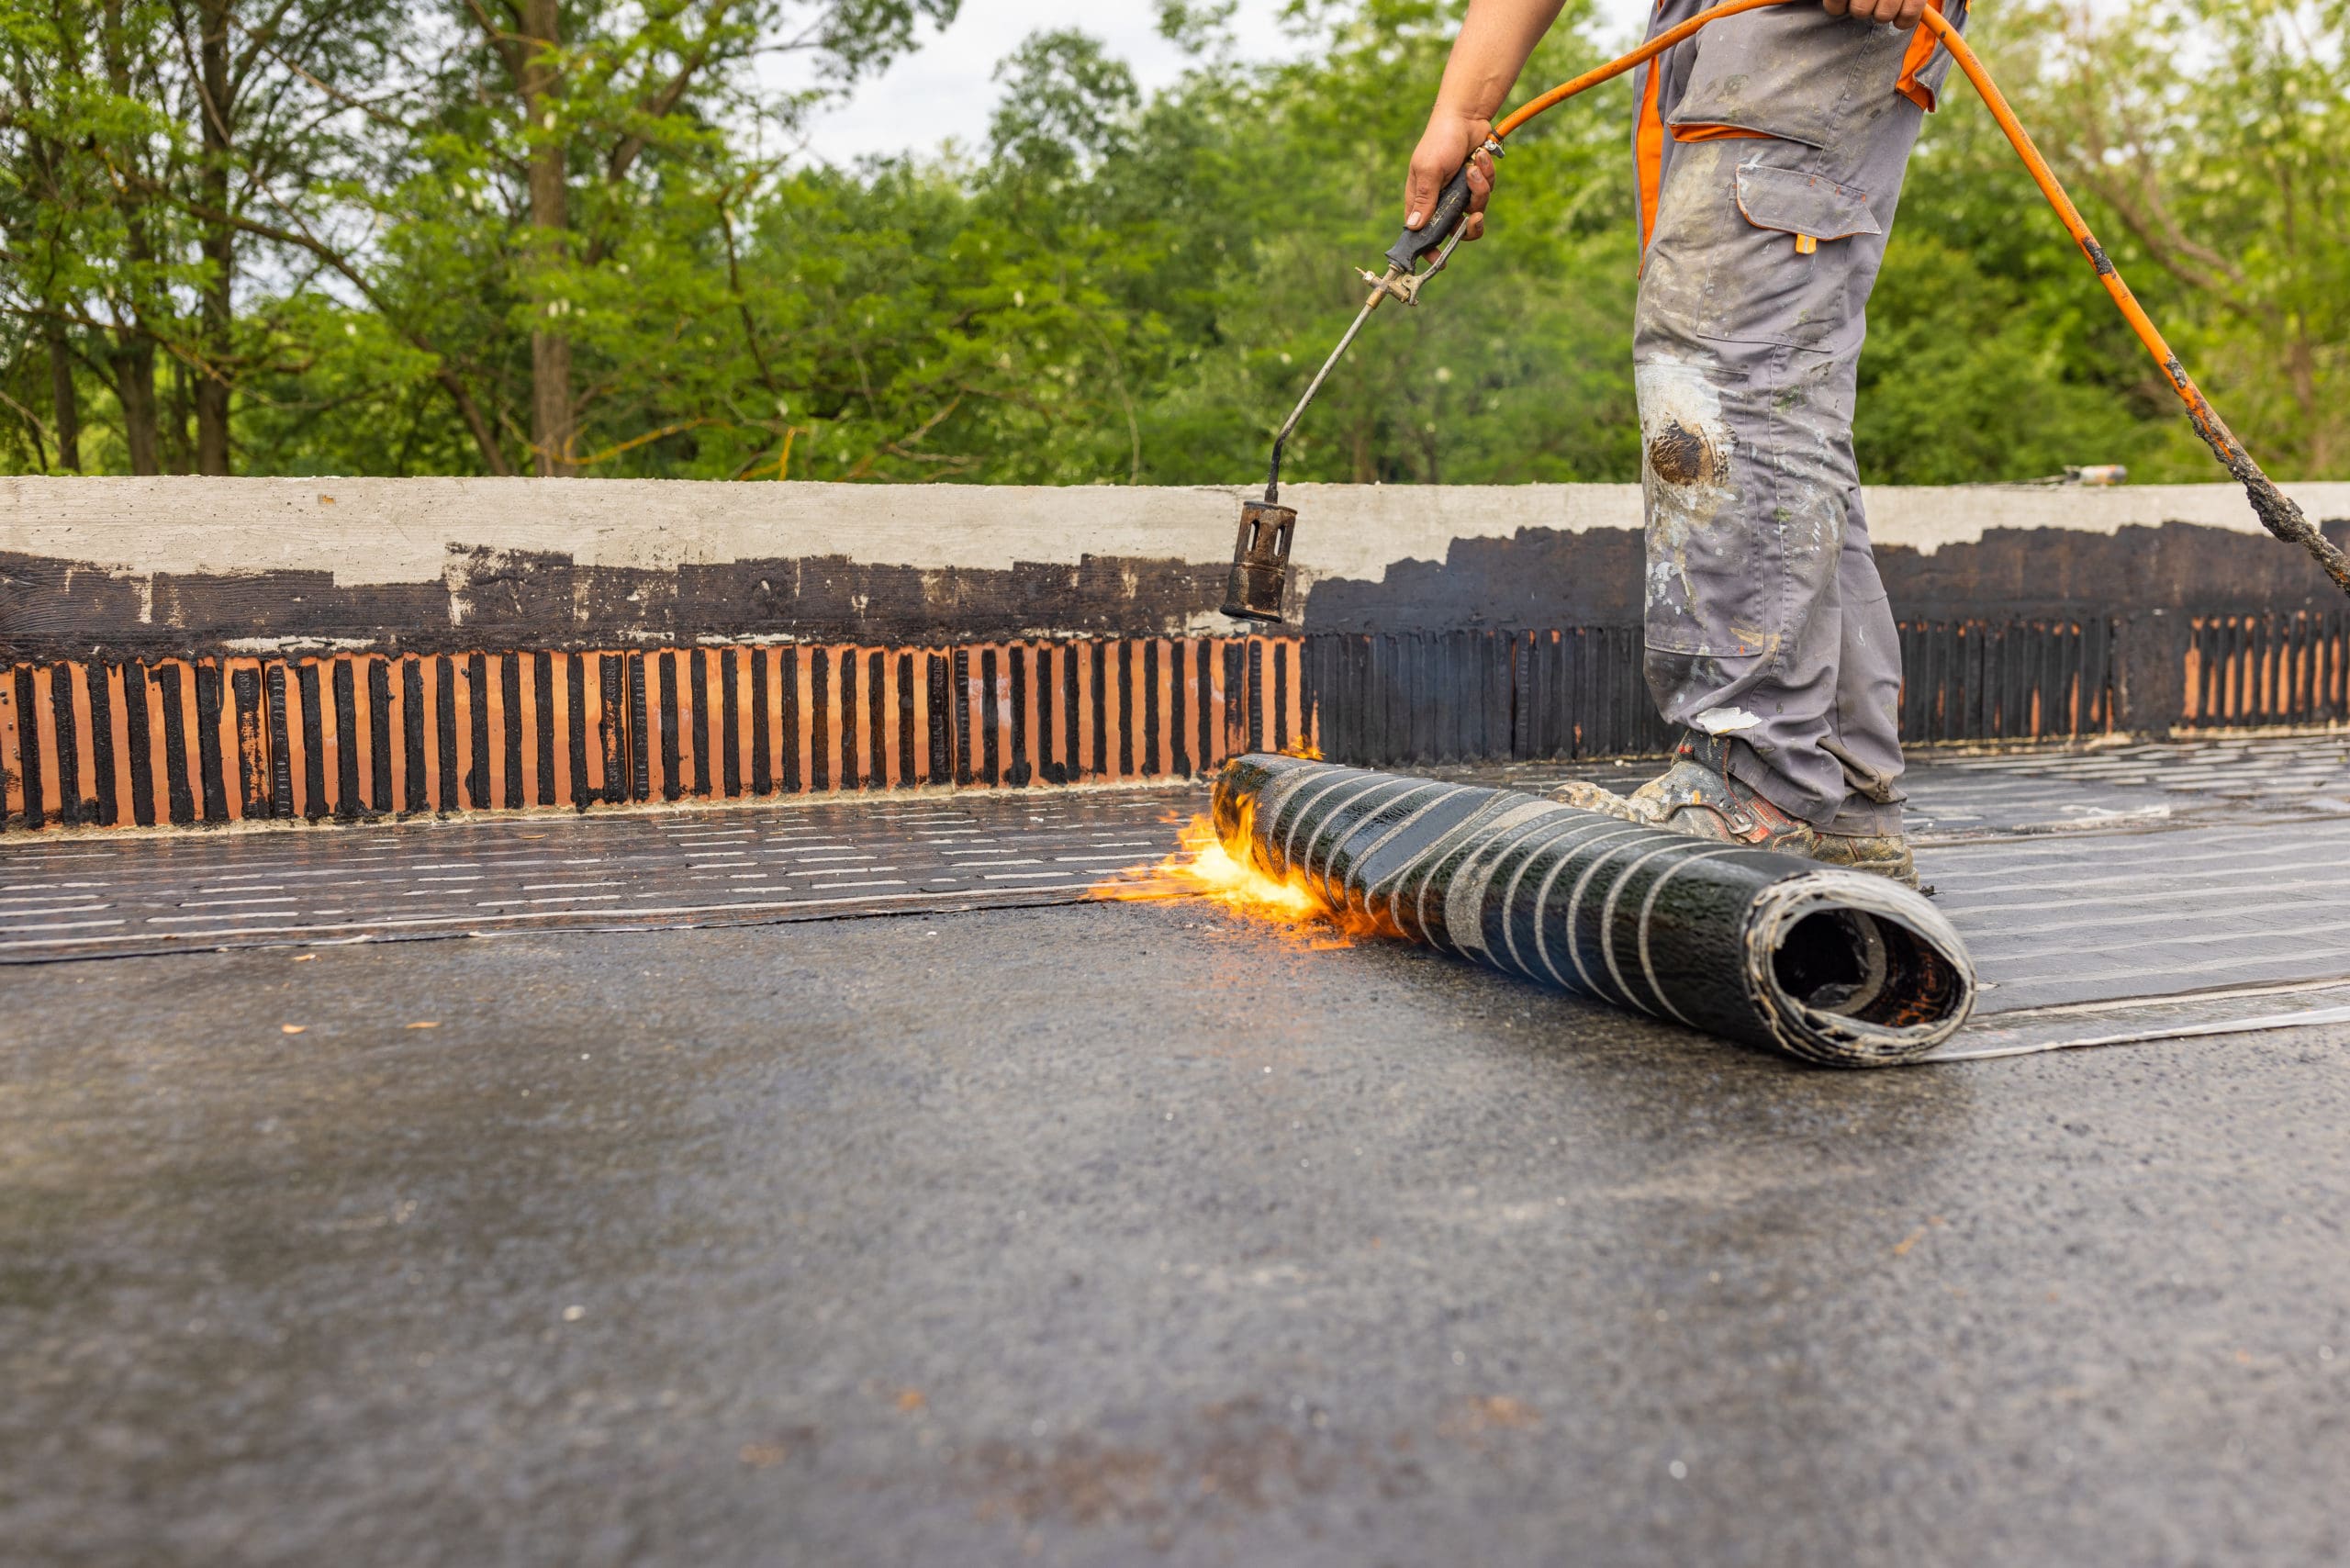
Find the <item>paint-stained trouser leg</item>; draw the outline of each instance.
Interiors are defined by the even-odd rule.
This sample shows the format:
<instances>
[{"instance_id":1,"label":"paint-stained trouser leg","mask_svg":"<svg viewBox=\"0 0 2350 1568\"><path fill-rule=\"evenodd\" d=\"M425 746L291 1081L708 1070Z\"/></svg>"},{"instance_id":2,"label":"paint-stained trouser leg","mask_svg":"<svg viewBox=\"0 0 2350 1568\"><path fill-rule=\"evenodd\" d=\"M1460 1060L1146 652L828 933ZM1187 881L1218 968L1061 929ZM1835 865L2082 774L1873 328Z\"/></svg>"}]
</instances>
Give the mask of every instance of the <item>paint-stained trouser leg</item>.
<instances>
[{"instance_id":1,"label":"paint-stained trouser leg","mask_svg":"<svg viewBox=\"0 0 2350 1568\"><path fill-rule=\"evenodd\" d=\"M1740 17L1699 36L1708 54L1668 65L1661 115L1670 123L1763 124L1774 135L1674 142L1664 162L1636 320L1636 378L1645 445L1647 673L1653 695L1670 722L1732 737L1731 771L1782 809L1831 832L1874 834L1899 832L1898 637L1870 550L1852 443L1855 375L1872 290L1923 110L1893 91L1904 39L1796 5L1768 17L1777 35L1740 36ZM1767 104L1741 105L1739 92L1774 76Z\"/></svg>"}]
</instances>

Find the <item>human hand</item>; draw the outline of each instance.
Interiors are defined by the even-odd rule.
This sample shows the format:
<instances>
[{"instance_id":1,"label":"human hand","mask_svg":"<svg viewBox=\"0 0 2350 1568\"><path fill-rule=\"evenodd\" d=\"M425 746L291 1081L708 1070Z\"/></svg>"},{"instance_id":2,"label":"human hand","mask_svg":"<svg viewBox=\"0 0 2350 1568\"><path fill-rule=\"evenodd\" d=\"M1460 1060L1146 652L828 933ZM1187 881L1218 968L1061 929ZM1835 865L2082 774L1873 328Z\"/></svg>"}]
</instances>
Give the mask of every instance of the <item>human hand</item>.
<instances>
[{"instance_id":1,"label":"human hand","mask_svg":"<svg viewBox=\"0 0 2350 1568\"><path fill-rule=\"evenodd\" d=\"M1433 211L1439 195L1476 149L1470 176L1470 208L1460 227L1461 237L1468 241L1483 237L1484 211L1494 183L1494 166L1492 155L1482 147L1491 133L1490 120L1451 113L1439 105L1432 113L1427 128L1412 155L1405 190L1405 228L1419 230Z\"/></svg>"},{"instance_id":2,"label":"human hand","mask_svg":"<svg viewBox=\"0 0 2350 1568\"><path fill-rule=\"evenodd\" d=\"M1850 16L1862 20L1893 25L1904 29L1910 29L1918 26L1927 7L1927 0L1824 0L1825 8L1831 16Z\"/></svg>"}]
</instances>

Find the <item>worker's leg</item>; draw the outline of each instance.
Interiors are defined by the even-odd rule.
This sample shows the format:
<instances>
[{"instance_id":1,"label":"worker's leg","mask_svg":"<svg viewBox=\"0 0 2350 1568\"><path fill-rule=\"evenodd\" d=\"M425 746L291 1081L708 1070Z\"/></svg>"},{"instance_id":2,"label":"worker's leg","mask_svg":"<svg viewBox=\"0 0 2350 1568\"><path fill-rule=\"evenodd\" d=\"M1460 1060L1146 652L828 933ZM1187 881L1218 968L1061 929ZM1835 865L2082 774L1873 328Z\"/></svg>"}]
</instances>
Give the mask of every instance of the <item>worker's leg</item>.
<instances>
[{"instance_id":1,"label":"worker's leg","mask_svg":"<svg viewBox=\"0 0 2350 1568\"><path fill-rule=\"evenodd\" d=\"M1738 190L1794 171L1771 166L1805 151L1787 143L1721 140L1678 149L1662 205L1638 317L1636 377L1642 423L1649 558L1645 593L1649 682L1670 722L1732 740L1730 771L1784 810L1822 829L1897 833L1898 807L1886 801L1849 805L1842 727L1881 730L1866 745L1880 772L1897 777L1900 766L1891 714L1843 682L1845 655L1869 646L1869 618L1889 623L1859 513L1851 433L1859 309L1876 262L1846 238L1798 255L1793 233L1757 226L1739 207Z\"/></svg>"},{"instance_id":2,"label":"worker's leg","mask_svg":"<svg viewBox=\"0 0 2350 1568\"><path fill-rule=\"evenodd\" d=\"M1916 133L1949 64L1926 36L1856 24L1800 3L1725 20L1670 53L1639 85L1644 271L1635 342L1649 532L1648 675L1668 720L1729 744L1707 749L1767 802L1836 835L1898 834L1897 638L1868 546L1851 441L1854 377L1872 291ZM1670 26L1695 6L1666 0L1655 25ZM1959 0L1942 0L1942 9L1963 23Z\"/></svg>"},{"instance_id":3,"label":"worker's leg","mask_svg":"<svg viewBox=\"0 0 2350 1568\"><path fill-rule=\"evenodd\" d=\"M1898 739L1898 705L1903 678L1897 624L1872 553L1860 490L1855 485L1847 498L1847 523L1838 577L1840 645L1836 706L1833 721L1834 755L1844 771L1849 792L1836 818L1825 825L1831 834L1860 835L1899 832L1898 781L1904 767Z\"/></svg>"}]
</instances>

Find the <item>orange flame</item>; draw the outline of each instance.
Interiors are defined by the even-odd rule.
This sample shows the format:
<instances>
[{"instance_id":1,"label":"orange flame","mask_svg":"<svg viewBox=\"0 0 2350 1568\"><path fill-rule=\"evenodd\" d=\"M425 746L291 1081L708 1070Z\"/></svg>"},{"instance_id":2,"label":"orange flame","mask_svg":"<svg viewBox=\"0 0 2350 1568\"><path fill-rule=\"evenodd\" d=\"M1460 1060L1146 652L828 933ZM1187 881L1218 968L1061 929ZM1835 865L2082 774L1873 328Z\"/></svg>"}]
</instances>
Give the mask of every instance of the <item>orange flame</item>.
<instances>
[{"instance_id":1,"label":"orange flame","mask_svg":"<svg viewBox=\"0 0 2350 1568\"><path fill-rule=\"evenodd\" d=\"M1139 902L1202 897L1248 918L1284 928L1316 949L1348 946L1348 937L1375 934L1376 924L1354 912L1334 906L1295 868L1276 876L1256 861L1246 815L1230 843L1220 837L1209 817L1194 814L1180 832L1178 851L1154 865L1135 868L1091 890L1096 898Z\"/></svg>"}]
</instances>

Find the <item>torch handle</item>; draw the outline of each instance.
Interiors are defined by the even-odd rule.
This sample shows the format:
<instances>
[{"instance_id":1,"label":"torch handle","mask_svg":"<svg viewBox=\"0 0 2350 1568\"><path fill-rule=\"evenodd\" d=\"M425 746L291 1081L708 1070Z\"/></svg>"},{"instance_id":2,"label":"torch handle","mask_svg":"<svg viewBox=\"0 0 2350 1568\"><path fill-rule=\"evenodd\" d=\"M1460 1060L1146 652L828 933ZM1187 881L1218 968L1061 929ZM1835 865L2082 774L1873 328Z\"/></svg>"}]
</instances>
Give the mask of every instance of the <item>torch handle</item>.
<instances>
[{"instance_id":1,"label":"torch handle","mask_svg":"<svg viewBox=\"0 0 2350 1568\"><path fill-rule=\"evenodd\" d=\"M1433 210L1420 230L1405 230L1385 253L1386 262L1408 274L1416 270L1416 263L1438 248L1467 218L1471 198L1469 179L1473 158L1464 164L1439 194Z\"/></svg>"}]
</instances>

